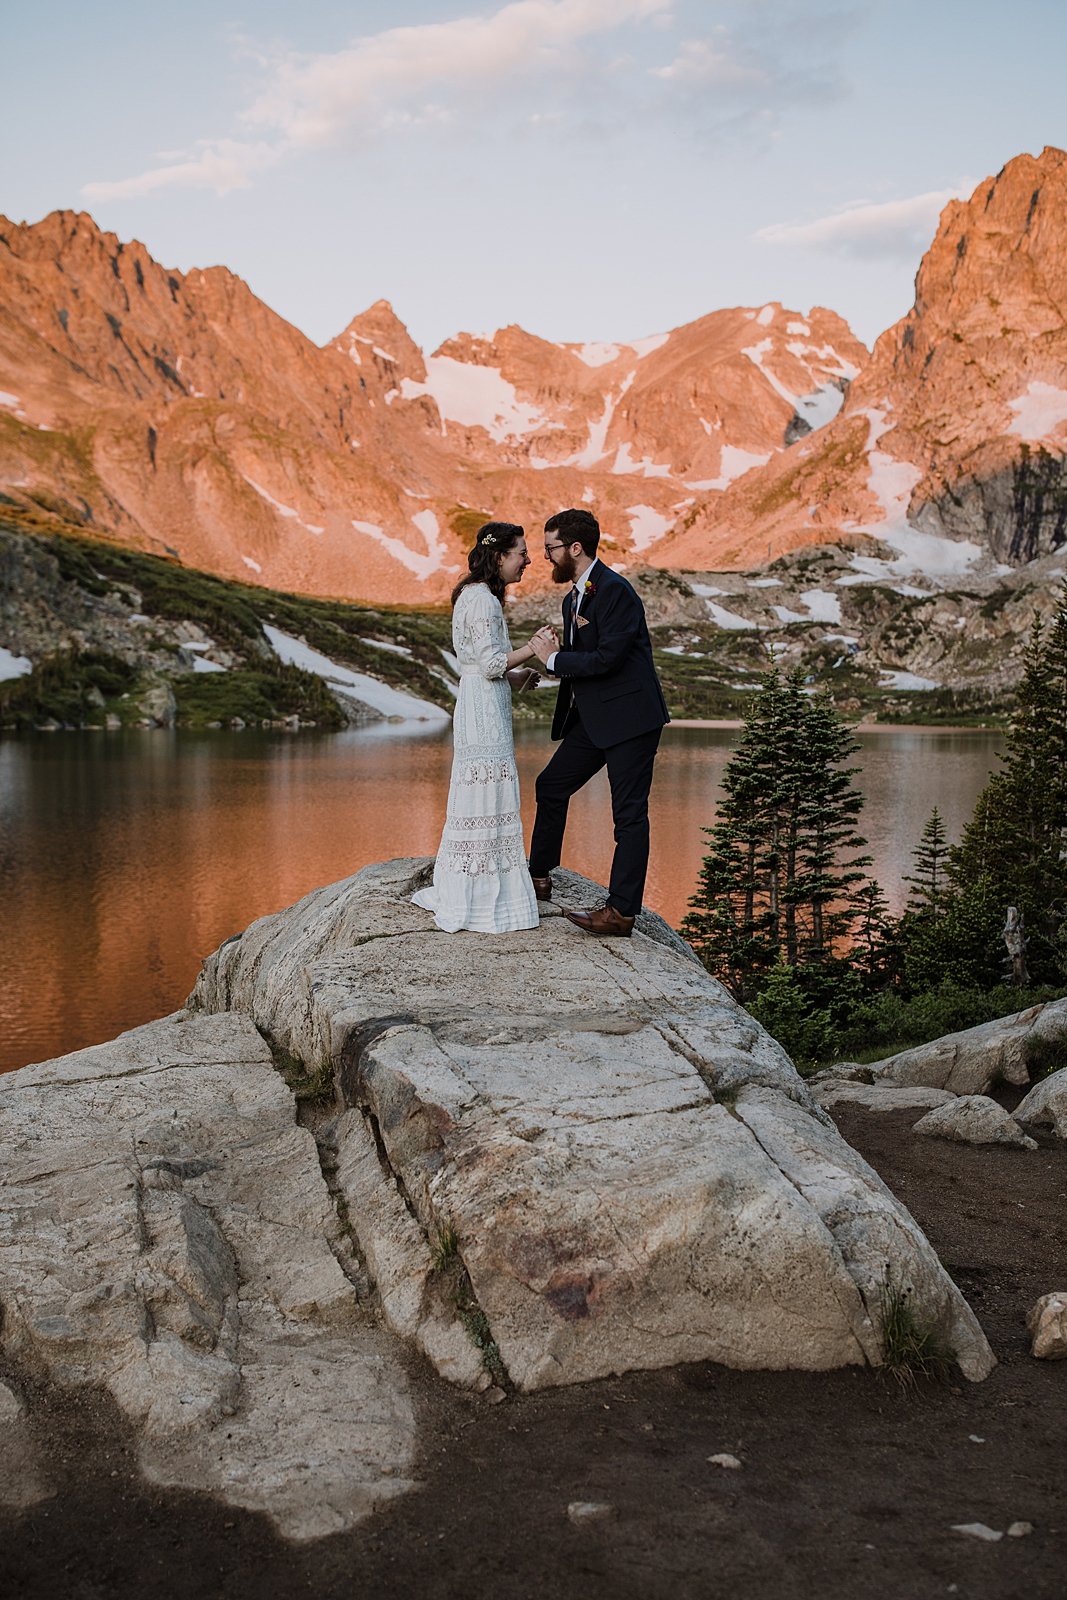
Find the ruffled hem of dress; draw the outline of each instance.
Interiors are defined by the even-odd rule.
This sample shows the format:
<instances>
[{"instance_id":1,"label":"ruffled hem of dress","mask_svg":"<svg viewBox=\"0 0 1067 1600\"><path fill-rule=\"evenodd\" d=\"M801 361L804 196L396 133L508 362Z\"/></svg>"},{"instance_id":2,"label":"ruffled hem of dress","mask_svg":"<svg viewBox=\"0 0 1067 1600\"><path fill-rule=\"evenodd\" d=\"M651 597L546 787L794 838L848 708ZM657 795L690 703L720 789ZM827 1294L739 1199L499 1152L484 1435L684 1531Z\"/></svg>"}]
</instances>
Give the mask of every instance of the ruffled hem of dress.
<instances>
[{"instance_id":1,"label":"ruffled hem of dress","mask_svg":"<svg viewBox=\"0 0 1067 1600\"><path fill-rule=\"evenodd\" d=\"M465 931L500 934L533 929L539 926L537 903L531 883L526 904L513 906L502 920L498 921L499 907L496 901L482 905L475 905L469 900L441 906L438 889L432 885L418 891L411 897L414 904L433 913L436 926L442 931L450 933Z\"/></svg>"}]
</instances>

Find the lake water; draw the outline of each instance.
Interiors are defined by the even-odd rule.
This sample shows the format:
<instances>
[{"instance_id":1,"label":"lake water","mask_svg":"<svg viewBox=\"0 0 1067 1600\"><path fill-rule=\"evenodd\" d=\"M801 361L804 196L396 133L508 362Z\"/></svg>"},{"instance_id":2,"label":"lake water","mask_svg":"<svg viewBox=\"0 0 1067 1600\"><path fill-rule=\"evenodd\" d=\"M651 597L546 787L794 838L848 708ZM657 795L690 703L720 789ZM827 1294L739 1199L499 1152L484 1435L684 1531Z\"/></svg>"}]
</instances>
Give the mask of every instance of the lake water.
<instances>
[{"instance_id":1,"label":"lake water","mask_svg":"<svg viewBox=\"0 0 1067 1600\"><path fill-rule=\"evenodd\" d=\"M242 731L35 735L0 739L0 1071L95 1043L179 1007L192 986L202 958L252 920L377 860L436 851L448 783L451 735L447 724L413 732L410 725L324 735ZM895 907L922 825L936 803L955 839L996 759L1000 734L900 729L863 734L858 781L868 799L862 819L880 881ZM652 798L652 853L645 902L677 926L693 891L724 764L737 737L736 730L670 728L661 746ZM613 849L607 785L602 774L572 805L565 863L604 882ZM551 749L545 728L519 729L518 750L527 833L532 822L534 777Z\"/></svg>"}]
</instances>

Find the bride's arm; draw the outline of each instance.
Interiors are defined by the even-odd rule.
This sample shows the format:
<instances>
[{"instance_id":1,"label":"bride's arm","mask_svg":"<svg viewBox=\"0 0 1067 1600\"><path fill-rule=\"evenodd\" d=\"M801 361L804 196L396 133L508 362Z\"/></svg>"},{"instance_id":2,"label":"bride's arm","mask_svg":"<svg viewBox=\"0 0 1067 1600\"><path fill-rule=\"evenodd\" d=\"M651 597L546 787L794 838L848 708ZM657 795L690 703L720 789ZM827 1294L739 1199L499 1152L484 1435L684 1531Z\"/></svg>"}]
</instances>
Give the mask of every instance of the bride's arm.
<instances>
[{"instance_id":1,"label":"bride's arm","mask_svg":"<svg viewBox=\"0 0 1067 1600\"><path fill-rule=\"evenodd\" d=\"M490 680L502 678L510 669L527 664L534 656L532 645L528 643L508 652L504 647L508 642L499 603L478 586L472 590L468 590L467 611L463 624L467 647L482 676Z\"/></svg>"}]
</instances>

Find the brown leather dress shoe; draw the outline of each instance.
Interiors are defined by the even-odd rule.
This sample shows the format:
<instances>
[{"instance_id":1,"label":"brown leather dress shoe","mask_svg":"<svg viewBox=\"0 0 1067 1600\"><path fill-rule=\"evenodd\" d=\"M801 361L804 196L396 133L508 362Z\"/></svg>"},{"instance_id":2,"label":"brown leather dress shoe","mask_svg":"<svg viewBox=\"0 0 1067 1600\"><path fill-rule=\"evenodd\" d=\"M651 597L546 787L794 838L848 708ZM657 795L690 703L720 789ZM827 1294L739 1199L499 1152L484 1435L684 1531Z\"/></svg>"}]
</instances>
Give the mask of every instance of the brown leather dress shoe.
<instances>
[{"instance_id":1,"label":"brown leather dress shoe","mask_svg":"<svg viewBox=\"0 0 1067 1600\"><path fill-rule=\"evenodd\" d=\"M534 889L536 900L543 903L552 901L552 881L550 876L540 877L530 875Z\"/></svg>"},{"instance_id":2,"label":"brown leather dress shoe","mask_svg":"<svg viewBox=\"0 0 1067 1600\"><path fill-rule=\"evenodd\" d=\"M588 913L564 910L565 917L581 929L597 937L630 937L635 923L635 917L622 915L610 903L599 909Z\"/></svg>"}]
</instances>

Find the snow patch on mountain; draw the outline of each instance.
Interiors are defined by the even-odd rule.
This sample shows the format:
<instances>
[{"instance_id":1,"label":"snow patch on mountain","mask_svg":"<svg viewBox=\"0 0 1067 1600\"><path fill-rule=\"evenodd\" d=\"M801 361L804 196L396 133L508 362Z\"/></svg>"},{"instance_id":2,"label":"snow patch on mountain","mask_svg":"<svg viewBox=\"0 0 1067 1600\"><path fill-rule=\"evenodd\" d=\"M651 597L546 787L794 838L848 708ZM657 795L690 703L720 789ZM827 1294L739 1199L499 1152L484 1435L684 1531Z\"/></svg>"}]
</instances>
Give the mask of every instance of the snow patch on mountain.
<instances>
[{"instance_id":1,"label":"snow patch on mountain","mask_svg":"<svg viewBox=\"0 0 1067 1600\"><path fill-rule=\"evenodd\" d=\"M439 539L435 536L438 531L437 519L432 512L424 512L411 519L423 534L427 544L426 554L421 554L406 544L403 540L384 532L380 525L357 519L351 519L351 525L359 532L369 537L384 548L419 580L423 581L444 567L444 551ZM423 526L419 519L432 518L432 525Z\"/></svg>"},{"instance_id":2,"label":"snow patch on mountain","mask_svg":"<svg viewBox=\"0 0 1067 1600\"><path fill-rule=\"evenodd\" d=\"M881 687L910 691L929 691L941 687L937 681L922 677L908 671L898 670L882 669L880 675Z\"/></svg>"},{"instance_id":3,"label":"snow patch on mountain","mask_svg":"<svg viewBox=\"0 0 1067 1600\"><path fill-rule=\"evenodd\" d=\"M637 504L627 508L626 514L629 519L633 549L639 551L644 549L664 536L672 525L672 519L645 504Z\"/></svg>"},{"instance_id":4,"label":"snow patch on mountain","mask_svg":"<svg viewBox=\"0 0 1067 1600\"><path fill-rule=\"evenodd\" d=\"M621 353L621 348L618 344L592 342L576 347L571 347L573 352L585 365L594 368L611 363L618 358Z\"/></svg>"},{"instance_id":5,"label":"snow patch on mountain","mask_svg":"<svg viewBox=\"0 0 1067 1600\"><path fill-rule=\"evenodd\" d=\"M405 400L428 394L436 403L443 422L451 422L468 427L482 427L497 444L519 439L545 426L547 419L537 407L520 399L514 386L504 378L499 368L461 361L449 356L432 356L426 359L427 378L423 384L406 377L401 380L400 391Z\"/></svg>"},{"instance_id":6,"label":"snow patch on mountain","mask_svg":"<svg viewBox=\"0 0 1067 1600\"><path fill-rule=\"evenodd\" d=\"M24 656L17 656L4 647L0 645L0 681L8 681L32 673L32 663L30 659Z\"/></svg>"},{"instance_id":7,"label":"snow patch on mountain","mask_svg":"<svg viewBox=\"0 0 1067 1600\"><path fill-rule=\"evenodd\" d=\"M639 460L633 459L629 442L625 441L617 448L616 457L611 469L612 475L623 475L639 473L646 477L669 477L673 475L671 466L656 463L647 455Z\"/></svg>"},{"instance_id":8,"label":"snow patch on mountain","mask_svg":"<svg viewBox=\"0 0 1067 1600\"><path fill-rule=\"evenodd\" d=\"M1067 422L1067 390L1042 382L1032 381L1025 392L1008 404L1016 416L1008 431L1028 442L1038 443L1046 441Z\"/></svg>"},{"instance_id":9,"label":"snow patch on mountain","mask_svg":"<svg viewBox=\"0 0 1067 1600\"><path fill-rule=\"evenodd\" d=\"M645 337L633 342L628 346L634 353L638 360L643 359L666 344L671 336L669 332Z\"/></svg>"},{"instance_id":10,"label":"snow patch on mountain","mask_svg":"<svg viewBox=\"0 0 1067 1600\"><path fill-rule=\"evenodd\" d=\"M294 520L307 531L316 535L324 534L325 527L306 523L295 509L279 501L274 497L261 485L246 474L242 474L246 483L266 502L284 518L288 520Z\"/></svg>"},{"instance_id":11,"label":"snow patch on mountain","mask_svg":"<svg viewBox=\"0 0 1067 1600\"><path fill-rule=\"evenodd\" d=\"M386 717L407 720L447 720L449 713L438 706L396 689L372 677L337 663L297 639L270 625L264 624L263 631L276 655L282 661L323 678L326 682L349 692L357 699Z\"/></svg>"},{"instance_id":12,"label":"snow patch on mountain","mask_svg":"<svg viewBox=\"0 0 1067 1600\"><path fill-rule=\"evenodd\" d=\"M835 383L828 383L807 395L798 397L795 403L797 415L807 422L812 430L825 426L839 413L844 402L844 393Z\"/></svg>"},{"instance_id":13,"label":"snow patch on mountain","mask_svg":"<svg viewBox=\"0 0 1067 1600\"><path fill-rule=\"evenodd\" d=\"M705 604L712 619L718 626L726 630L734 631L755 629L757 624L746 618L719 605L713 600L705 599Z\"/></svg>"},{"instance_id":14,"label":"snow patch on mountain","mask_svg":"<svg viewBox=\"0 0 1067 1600\"><path fill-rule=\"evenodd\" d=\"M687 481L685 487L696 490L724 490L735 480L753 468L765 465L771 458L769 453L760 454L730 445L723 445L720 455L720 474L716 479Z\"/></svg>"},{"instance_id":15,"label":"snow patch on mountain","mask_svg":"<svg viewBox=\"0 0 1067 1600\"><path fill-rule=\"evenodd\" d=\"M806 607L812 621L836 624L842 622L840 599L830 591L811 589L801 593L799 599Z\"/></svg>"}]
</instances>

